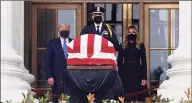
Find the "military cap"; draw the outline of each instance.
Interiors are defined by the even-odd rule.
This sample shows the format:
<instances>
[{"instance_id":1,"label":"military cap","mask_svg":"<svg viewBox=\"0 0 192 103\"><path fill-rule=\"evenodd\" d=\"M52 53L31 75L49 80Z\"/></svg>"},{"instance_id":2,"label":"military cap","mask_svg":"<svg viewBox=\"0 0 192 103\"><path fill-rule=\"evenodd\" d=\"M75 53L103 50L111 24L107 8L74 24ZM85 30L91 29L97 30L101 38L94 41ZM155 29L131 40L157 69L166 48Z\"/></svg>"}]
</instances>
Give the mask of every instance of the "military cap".
<instances>
[{"instance_id":1,"label":"military cap","mask_svg":"<svg viewBox=\"0 0 192 103\"><path fill-rule=\"evenodd\" d=\"M104 13L105 13L105 9L101 7L95 7L91 9L91 13L94 14L99 14L97 15L101 14L100 15Z\"/></svg>"}]
</instances>

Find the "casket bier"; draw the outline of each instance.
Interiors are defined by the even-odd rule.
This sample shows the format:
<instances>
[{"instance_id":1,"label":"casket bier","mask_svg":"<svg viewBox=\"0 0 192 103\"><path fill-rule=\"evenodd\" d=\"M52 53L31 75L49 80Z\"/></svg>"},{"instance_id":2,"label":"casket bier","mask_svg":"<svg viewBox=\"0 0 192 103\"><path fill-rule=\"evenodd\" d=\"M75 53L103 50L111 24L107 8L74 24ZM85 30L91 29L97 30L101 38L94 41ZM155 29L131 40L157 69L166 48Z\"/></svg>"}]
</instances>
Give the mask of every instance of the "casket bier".
<instances>
[{"instance_id":1,"label":"casket bier","mask_svg":"<svg viewBox=\"0 0 192 103\"><path fill-rule=\"evenodd\" d=\"M111 65L85 65L81 66L73 65L68 65L67 68L70 69L113 69L111 70L116 69Z\"/></svg>"}]
</instances>

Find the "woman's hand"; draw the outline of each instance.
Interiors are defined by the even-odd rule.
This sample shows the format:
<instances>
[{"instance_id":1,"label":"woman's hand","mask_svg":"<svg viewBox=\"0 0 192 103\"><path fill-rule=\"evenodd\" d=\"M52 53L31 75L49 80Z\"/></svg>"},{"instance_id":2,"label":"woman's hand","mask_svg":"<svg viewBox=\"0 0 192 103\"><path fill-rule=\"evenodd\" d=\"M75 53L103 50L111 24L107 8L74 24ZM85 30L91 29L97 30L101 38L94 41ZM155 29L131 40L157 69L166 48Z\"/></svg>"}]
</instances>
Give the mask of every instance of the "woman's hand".
<instances>
[{"instance_id":1,"label":"woman's hand","mask_svg":"<svg viewBox=\"0 0 192 103\"><path fill-rule=\"evenodd\" d=\"M144 86L148 83L147 82L146 80L142 80L141 83L142 86Z\"/></svg>"}]
</instances>

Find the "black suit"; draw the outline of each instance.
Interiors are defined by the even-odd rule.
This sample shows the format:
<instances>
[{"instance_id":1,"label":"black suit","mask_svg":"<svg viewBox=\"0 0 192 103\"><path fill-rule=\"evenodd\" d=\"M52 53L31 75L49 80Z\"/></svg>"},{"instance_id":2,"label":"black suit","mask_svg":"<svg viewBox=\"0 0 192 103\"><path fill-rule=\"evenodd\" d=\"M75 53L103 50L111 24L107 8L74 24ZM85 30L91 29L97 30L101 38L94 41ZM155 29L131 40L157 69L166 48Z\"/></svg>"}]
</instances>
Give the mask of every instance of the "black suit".
<instances>
[{"instance_id":1,"label":"black suit","mask_svg":"<svg viewBox=\"0 0 192 103\"><path fill-rule=\"evenodd\" d=\"M44 63L45 67L44 65L46 72L46 79L48 80L49 78L53 78L54 80L54 84L52 88L52 93L54 94L61 95L59 94L63 91L60 90L60 86L61 76L64 71L67 67L67 60L65 58L61 42L60 38L58 38L56 39L51 40L48 42L48 46L47 49L45 53ZM69 37L69 42L72 41L71 37L70 39Z\"/></svg>"},{"instance_id":2,"label":"black suit","mask_svg":"<svg viewBox=\"0 0 192 103\"><path fill-rule=\"evenodd\" d=\"M83 28L80 34L80 35L87 34L96 34L101 35L111 42L114 46L117 52L119 49L119 43L116 35L113 29L111 27L112 35L111 37L110 32L107 27L105 23L103 23L101 29L100 33L98 34L96 30L96 28L94 24L88 25ZM104 31L108 32L108 34L104 34Z\"/></svg>"}]
</instances>

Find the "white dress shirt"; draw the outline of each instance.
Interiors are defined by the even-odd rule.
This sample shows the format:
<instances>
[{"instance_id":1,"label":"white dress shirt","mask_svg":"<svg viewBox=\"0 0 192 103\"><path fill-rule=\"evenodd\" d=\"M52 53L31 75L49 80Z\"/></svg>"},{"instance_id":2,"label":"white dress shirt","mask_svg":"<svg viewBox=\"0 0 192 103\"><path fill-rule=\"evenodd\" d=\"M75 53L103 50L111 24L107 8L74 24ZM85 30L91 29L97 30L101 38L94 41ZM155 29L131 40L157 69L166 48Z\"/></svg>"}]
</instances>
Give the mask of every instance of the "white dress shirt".
<instances>
[{"instance_id":1,"label":"white dress shirt","mask_svg":"<svg viewBox=\"0 0 192 103\"><path fill-rule=\"evenodd\" d=\"M60 39L62 47L63 47L64 39L60 37ZM66 45L70 44L69 43L69 39L67 37L66 41Z\"/></svg>"},{"instance_id":2,"label":"white dress shirt","mask_svg":"<svg viewBox=\"0 0 192 103\"><path fill-rule=\"evenodd\" d=\"M99 32L101 32L102 24L103 23L98 24L94 23L96 32L97 30L97 26L99 26Z\"/></svg>"}]
</instances>

